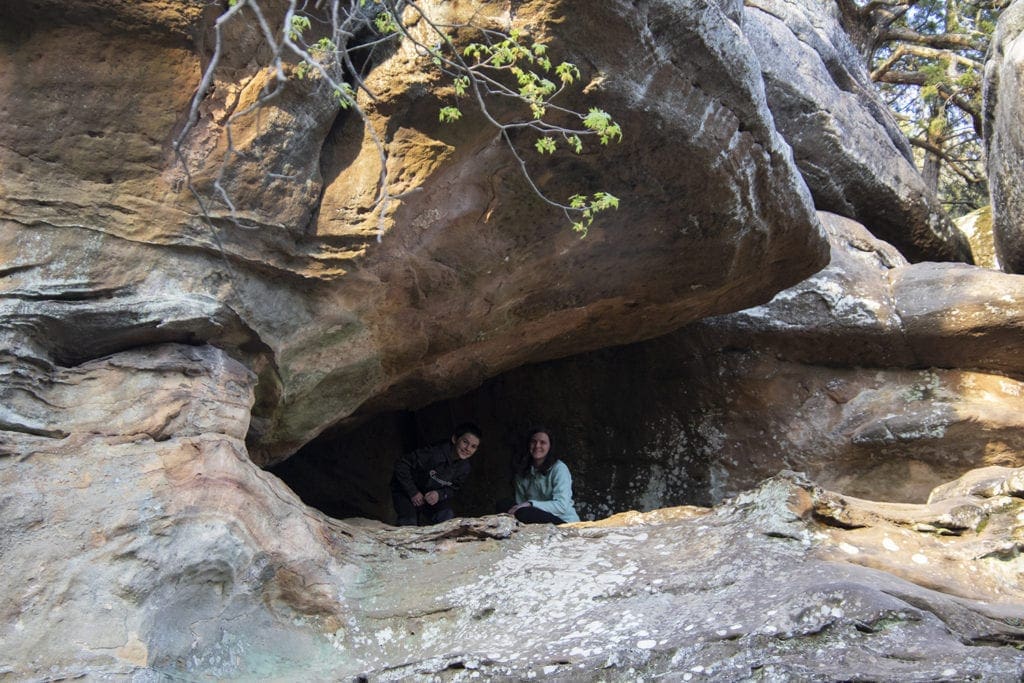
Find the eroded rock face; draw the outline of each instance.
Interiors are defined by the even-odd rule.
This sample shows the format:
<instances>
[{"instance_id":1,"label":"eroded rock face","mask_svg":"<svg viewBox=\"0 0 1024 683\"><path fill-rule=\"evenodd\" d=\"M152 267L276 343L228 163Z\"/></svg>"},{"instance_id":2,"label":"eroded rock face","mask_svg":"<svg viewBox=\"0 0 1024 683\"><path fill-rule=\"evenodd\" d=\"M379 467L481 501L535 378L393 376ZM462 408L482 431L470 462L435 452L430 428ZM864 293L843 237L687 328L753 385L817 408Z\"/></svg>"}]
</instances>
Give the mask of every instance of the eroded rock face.
<instances>
[{"instance_id":1,"label":"eroded rock face","mask_svg":"<svg viewBox=\"0 0 1024 683\"><path fill-rule=\"evenodd\" d=\"M985 66L984 99L984 136L991 201L993 208L992 219L996 253L1002 270L1013 273L1024 273L1024 234L1021 227L1024 223L1024 192L1019 181L1019 170L1024 162L1024 135L1019 124L1022 101L1024 62L1022 55L1024 20L1024 3L1017 0L1001 13L991 44L989 58Z\"/></svg>"},{"instance_id":2,"label":"eroded rock face","mask_svg":"<svg viewBox=\"0 0 1024 683\"><path fill-rule=\"evenodd\" d=\"M390 529L368 521L338 522L305 507L283 485L249 461L243 441L253 375L215 348L168 345L114 355L73 369L41 370L34 391L5 394L19 415L78 402L91 405L92 415L64 422L63 436L4 431L0 461L4 570L21 579L0 597L1 670L12 677L198 677L291 680L441 676L447 679L548 676L634 680L639 676L701 674L733 680L768 671L779 677L913 676L1013 680L1024 674L1021 571L1021 469L989 472L936 493L930 505L881 505L829 493L794 475L779 477L712 510L693 508L627 515L597 526L518 528L510 516L458 520L424 529ZM147 423L130 409L155 394L168 409Z\"/></svg>"},{"instance_id":3,"label":"eroded rock face","mask_svg":"<svg viewBox=\"0 0 1024 683\"><path fill-rule=\"evenodd\" d=\"M848 220L822 214L833 244L833 259L827 269L775 297L770 304L707 321L707 326L736 341L741 338L758 339L786 359L849 365L912 367L970 368L1019 375L1024 367L1024 350L1017 333L1024 321L1024 279L962 264L929 263L908 265L890 246L871 237L862 227Z\"/></svg>"},{"instance_id":4,"label":"eroded rock face","mask_svg":"<svg viewBox=\"0 0 1024 683\"><path fill-rule=\"evenodd\" d=\"M726 481L725 492L741 490L779 464L806 471L839 491L886 500L922 501L932 487L968 469L989 465L1021 466L1024 456L1017 434L1022 362L1018 331L1024 319L1024 279L960 264L903 264L890 249L847 221L824 217L833 241L833 261L828 269L780 295L766 306L703 322L681 335L676 357L699 355L708 371L696 375L701 386L702 413L695 418L705 432L719 436L706 442L716 481ZM764 458L752 455L764 447Z\"/></svg>"},{"instance_id":5,"label":"eroded rock face","mask_svg":"<svg viewBox=\"0 0 1024 683\"><path fill-rule=\"evenodd\" d=\"M142 345L173 342L217 345L259 374L249 454L264 465L285 457L329 425L464 392L491 376L526 363L662 334L699 317L749 306L822 267L827 254L809 196L767 109L754 52L738 30L739 6L656 2L638 9L611 3L544 1L516 4L513 18L503 4L440 2L423 6L441 22L526 27L585 71L582 87L627 130L625 141L596 155L529 160L544 191L566 198L585 181L624 198L582 241L531 194L494 132L471 114L457 126L441 126L436 117L447 85L423 69L428 62L409 46L400 46L366 78L377 99L363 101L367 122L340 111L318 84L289 78L265 106L242 115L272 85L256 22L244 10L221 31L225 57L181 149L201 193L218 177L238 214L204 194L205 222L171 146L185 124L204 61L214 45L211 8L183 0L169 3L103 3L98 18L85 19L90 3L76 3L65 17L56 3L7 3L0 87L7 105L0 127L0 161L5 167L0 212L4 267L0 337L25 362L73 364ZM372 127L387 144L392 192L416 191L381 215L372 209L381 163L368 133ZM235 155L225 168L226 122L237 113L231 128ZM83 45L74 56L59 47Z\"/></svg>"},{"instance_id":6,"label":"eroded rock face","mask_svg":"<svg viewBox=\"0 0 1024 683\"><path fill-rule=\"evenodd\" d=\"M958 218L955 222L958 228L967 237L974 258L975 264L986 268L1001 269L995 251L993 228L993 218L991 204Z\"/></svg>"},{"instance_id":7,"label":"eroded rock face","mask_svg":"<svg viewBox=\"0 0 1024 683\"><path fill-rule=\"evenodd\" d=\"M815 0L747 0L744 4L743 32L760 59L769 106L779 131L793 148L794 158L813 195L816 207L859 221L879 238L895 246L912 261L973 261L968 242L943 211L937 197L926 186L915 165L909 144L868 78L864 62L841 25L837 4Z\"/></svg>"},{"instance_id":8,"label":"eroded rock face","mask_svg":"<svg viewBox=\"0 0 1024 683\"><path fill-rule=\"evenodd\" d=\"M422 188L380 220L367 211L378 169L364 129L341 115L309 84L290 81L260 115L239 119L233 136L243 158L220 179L240 205L237 222L217 203L207 204L213 226L201 220L171 151L212 39L205 2L18 1L1 8L0 253L0 558L13 583L0 597L0 673L15 678L390 679L419 674L455 679L548 676L633 680L646 676L821 677L1021 678L1021 530L1018 407L984 413L1001 466L934 493L928 506L877 505L833 494L789 473L711 509L634 513L596 528L518 528L508 516L463 519L428 529L394 530L372 521L335 521L303 505L282 483L256 466L283 456L326 425L464 390L509 367L659 334L697 318L762 301L825 262L819 220L766 107L754 52L739 30L740 3L514 2L515 16L586 70L585 81L628 130L645 131L599 159L556 160L538 180L556 194L585 176L632 200L581 242L534 203L491 133L474 124L446 130L435 121L440 85L422 77L411 52L400 48L370 75L380 97L364 104L389 144L396 190ZM833 477L810 447L795 456L734 420L808 387L813 345L826 349L831 317L807 318L797 304L781 320L804 333L787 367L764 362L788 343L766 327L756 349L701 344L729 337L721 324L625 350L644 362L688 348L687 363L583 381L549 382L559 374L522 375L532 404L501 404L508 425L574 412L558 442L580 483L581 512L594 516L639 503L717 502L760 476L736 455L743 444L762 448L758 466L813 465ZM969 346L929 349L945 339L949 307L900 297L906 267L894 253L866 243L862 266L875 278L846 278L883 303L844 302L829 285L796 299L851 306L838 327L879 343L856 358L965 357ZM250 20L224 29L230 53L183 149L201 189L211 183L226 147L224 121L256 100L268 82L258 32ZM922 443L935 456L914 489L936 476L941 443L878 411L897 391L874 375L827 388L845 408L817 411L885 447ZM937 406L947 434L962 428L979 447L972 406L992 403L992 374L911 381L925 427ZM993 370L1016 364L1016 354L981 316L980 294L955 321L964 334L991 341ZM507 7L488 3L437 3L438 16L508 24ZM685 424L629 422L657 411L637 397L673 401L685 385ZM675 452L616 449L616 424L629 424ZM730 407L756 374L780 367L797 377ZM902 347L883 344L900 326L889 307L920 323ZM975 282L967 271L931 269L913 277ZM778 420L780 432L809 425L799 410ZM464 504L489 505L495 489L476 489ZM512 445L511 433L487 427L490 443ZM600 415L590 392L619 401ZM1016 319L1012 302L1001 301L1000 325ZM859 483L888 493L879 475ZM966 448L963 467L983 457ZM610 366L624 356L598 351Z\"/></svg>"},{"instance_id":9,"label":"eroded rock face","mask_svg":"<svg viewBox=\"0 0 1024 683\"><path fill-rule=\"evenodd\" d=\"M4 368L4 431L0 432L0 472L3 540L0 549L5 568L22 574L0 597L1 631L5 646L0 669L14 678L122 675L135 671L171 671L185 667L213 677L291 662L297 667L312 650L301 643L328 615L341 613L335 591L326 586L351 580L359 571L346 559L359 545L346 546L353 536L302 505L279 481L253 466L243 445L253 398L254 375L219 349L165 344L117 354L73 368ZM251 623L254 629L242 635L223 627L234 619ZM60 433L33 427L59 424Z\"/></svg>"},{"instance_id":10,"label":"eroded rock face","mask_svg":"<svg viewBox=\"0 0 1024 683\"><path fill-rule=\"evenodd\" d=\"M410 415L384 417L350 434L323 440L302 451L282 474L304 498L328 510L391 519L387 483L393 459L416 444L392 435L438 440L460 419L476 419L488 434L474 461L476 472L460 502L467 514L492 512L495 499L509 493L508 464L524 448L521 431L538 422L554 429L556 446L573 473L576 504L585 518L598 518L630 507L645 510L684 504L709 505L750 488L784 468L803 471L832 490L878 500L923 502L932 488L976 467L1024 465L1022 433L1024 278L961 264L911 263L849 219L820 214L832 242L832 261L826 269L762 306L707 320L658 339L513 370L458 399L441 402Z\"/></svg>"}]
</instances>

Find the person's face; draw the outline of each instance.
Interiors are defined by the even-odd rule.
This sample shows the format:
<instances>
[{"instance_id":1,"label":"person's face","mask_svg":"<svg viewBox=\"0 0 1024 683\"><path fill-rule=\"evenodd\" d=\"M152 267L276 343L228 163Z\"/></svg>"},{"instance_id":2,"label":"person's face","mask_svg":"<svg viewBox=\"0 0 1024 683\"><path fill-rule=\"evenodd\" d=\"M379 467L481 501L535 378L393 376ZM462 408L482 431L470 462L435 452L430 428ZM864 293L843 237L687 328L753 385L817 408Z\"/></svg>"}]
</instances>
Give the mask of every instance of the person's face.
<instances>
[{"instance_id":1,"label":"person's face","mask_svg":"<svg viewBox=\"0 0 1024 683\"><path fill-rule=\"evenodd\" d=\"M452 436L452 442L454 445L457 456L463 460L470 458L476 451L480 444L480 439L476 436L470 433L466 433L459 437Z\"/></svg>"},{"instance_id":2,"label":"person's face","mask_svg":"<svg viewBox=\"0 0 1024 683\"><path fill-rule=\"evenodd\" d=\"M550 450L550 438L545 432L539 432L532 435L529 440L528 446L530 454L534 462L542 462Z\"/></svg>"}]
</instances>

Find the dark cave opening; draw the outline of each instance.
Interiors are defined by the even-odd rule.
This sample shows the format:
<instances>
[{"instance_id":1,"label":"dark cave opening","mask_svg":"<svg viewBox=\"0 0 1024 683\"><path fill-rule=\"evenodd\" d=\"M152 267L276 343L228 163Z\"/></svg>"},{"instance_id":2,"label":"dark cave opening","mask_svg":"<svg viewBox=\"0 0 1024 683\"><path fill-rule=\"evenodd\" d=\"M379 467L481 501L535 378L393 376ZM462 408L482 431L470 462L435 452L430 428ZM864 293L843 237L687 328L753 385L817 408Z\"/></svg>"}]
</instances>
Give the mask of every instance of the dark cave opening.
<instances>
[{"instance_id":1,"label":"dark cave opening","mask_svg":"<svg viewBox=\"0 0 1024 683\"><path fill-rule=\"evenodd\" d=\"M307 504L334 518L364 517L392 523L394 519L389 485L395 459L414 448L446 439L458 422L475 421L485 433L480 448L471 461L472 474L452 505L457 516L492 515L497 499L512 497L511 462L525 445L526 430L539 423L551 428L558 453L572 473L575 505L582 519L599 519L625 510L647 510L678 505L709 505L714 502L714 477L709 468L707 449L695 418L704 412L687 364L656 362L654 356L666 350L655 342L602 350L519 368L490 379L473 391L420 408L380 414L349 431L329 430L270 471L291 487Z\"/></svg>"}]
</instances>

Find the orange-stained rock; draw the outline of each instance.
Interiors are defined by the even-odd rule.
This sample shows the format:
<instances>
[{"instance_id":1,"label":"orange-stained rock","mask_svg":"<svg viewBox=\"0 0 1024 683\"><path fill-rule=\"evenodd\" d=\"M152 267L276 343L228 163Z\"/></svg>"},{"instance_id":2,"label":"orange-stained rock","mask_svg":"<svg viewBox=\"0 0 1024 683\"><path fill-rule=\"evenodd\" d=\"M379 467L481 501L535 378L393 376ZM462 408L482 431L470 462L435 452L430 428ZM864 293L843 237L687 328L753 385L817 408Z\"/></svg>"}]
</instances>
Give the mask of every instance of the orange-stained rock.
<instances>
[{"instance_id":1,"label":"orange-stained rock","mask_svg":"<svg viewBox=\"0 0 1024 683\"><path fill-rule=\"evenodd\" d=\"M141 345L171 342L217 345L260 375L249 439L252 457L264 464L281 460L331 424L352 424L383 410L414 407L469 390L484 380L523 364L657 336L699 318L756 304L823 266L826 247L808 193L766 106L756 55L740 31L738 7L665 2L639 8L577 0L538 0L509 7L490 3L426 3L421 6L440 22L474 21L497 29L525 28L549 43L553 56L579 64L583 80L564 104L575 107L602 106L623 125L624 141L577 156L566 153L540 159L525 140L526 160L538 187L558 200L600 188L622 198L621 208L602 214L585 240L569 230L563 215L535 198L496 132L470 110L462 122L442 125L436 116L449 88L410 45L400 45L366 73L374 97L359 92L366 120L340 109L323 83L289 76L295 63L284 64L278 80L252 12L243 8L219 27L223 58L189 128L190 99L217 42L215 7L189 1L77 2L62 16L58 4L16 0L1 10L10 21L0 56L0 91L6 106L0 125L0 241L6 277L0 290L0 335L18 357L70 365ZM376 210L382 161L370 131L386 145L388 190L403 196ZM181 138L181 154L203 203L199 206L172 143ZM265 3L269 22L280 19L284 4Z\"/></svg>"}]
</instances>

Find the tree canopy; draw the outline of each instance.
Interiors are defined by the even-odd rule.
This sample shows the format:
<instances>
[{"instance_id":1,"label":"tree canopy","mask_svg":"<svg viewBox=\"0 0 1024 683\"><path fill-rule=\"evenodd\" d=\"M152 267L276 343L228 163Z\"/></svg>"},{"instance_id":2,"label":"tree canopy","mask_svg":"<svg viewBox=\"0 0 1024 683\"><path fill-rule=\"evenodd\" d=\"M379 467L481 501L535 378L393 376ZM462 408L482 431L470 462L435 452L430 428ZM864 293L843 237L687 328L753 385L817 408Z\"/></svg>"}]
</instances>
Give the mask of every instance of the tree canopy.
<instances>
[{"instance_id":1,"label":"tree canopy","mask_svg":"<svg viewBox=\"0 0 1024 683\"><path fill-rule=\"evenodd\" d=\"M936 191L948 213L956 217L989 203L981 145L981 102L984 59L999 13L1009 4L1009 0L837 0L848 32L861 49L871 75L917 153L917 158L926 181Z\"/></svg>"}]
</instances>

